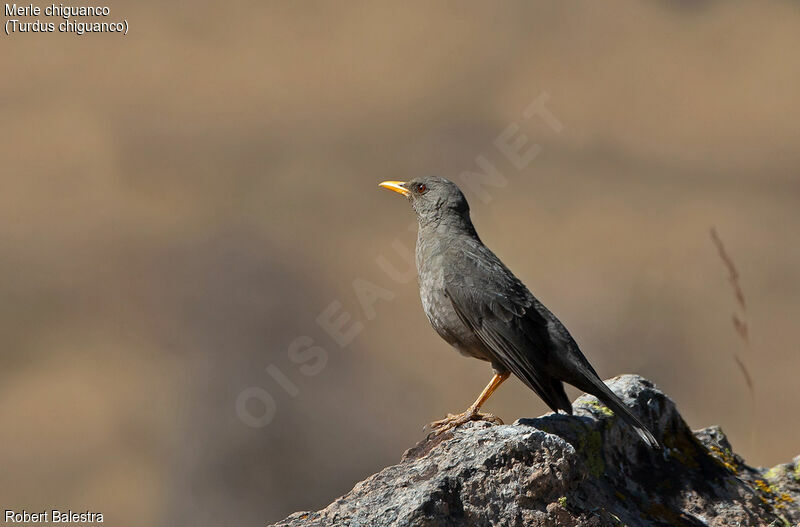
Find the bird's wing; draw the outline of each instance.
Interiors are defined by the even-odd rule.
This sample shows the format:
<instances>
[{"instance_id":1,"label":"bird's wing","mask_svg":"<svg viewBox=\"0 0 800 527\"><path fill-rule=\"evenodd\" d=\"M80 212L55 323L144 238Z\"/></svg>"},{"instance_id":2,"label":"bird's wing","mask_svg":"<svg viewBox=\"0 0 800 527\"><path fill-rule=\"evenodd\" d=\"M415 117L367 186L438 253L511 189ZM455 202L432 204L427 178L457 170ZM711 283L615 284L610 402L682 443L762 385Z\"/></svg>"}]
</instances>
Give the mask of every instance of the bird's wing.
<instances>
[{"instance_id":1,"label":"bird's wing","mask_svg":"<svg viewBox=\"0 0 800 527\"><path fill-rule=\"evenodd\" d=\"M572 408L560 380L547 373L549 362L554 360L552 354L556 345L551 334L547 320L536 308L536 301L521 282L492 254L461 253L457 271L446 280L445 291L461 321L474 332L494 356L497 362L512 372L539 395L556 412L559 408L571 414Z\"/></svg>"},{"instance_id":2,"label":"bird's wing","mask_svg":"<svg viewBox=\"0 0 800 527\"><path fill-rule=\"evenodd\" d=\"M566 329L549 310L534 298L521 282L486 247L472 247L467 250L459 249L456 265L446 277L445 292L461 321L476 334L498 363L513 373L538 394L553 411L562 410L572 414L572 406L564 391L562 379L596 396L624 420L630 423L648 446L659 449L659 442L648 429L603 382L583 355Z\"/></svg>"}]
</instances>

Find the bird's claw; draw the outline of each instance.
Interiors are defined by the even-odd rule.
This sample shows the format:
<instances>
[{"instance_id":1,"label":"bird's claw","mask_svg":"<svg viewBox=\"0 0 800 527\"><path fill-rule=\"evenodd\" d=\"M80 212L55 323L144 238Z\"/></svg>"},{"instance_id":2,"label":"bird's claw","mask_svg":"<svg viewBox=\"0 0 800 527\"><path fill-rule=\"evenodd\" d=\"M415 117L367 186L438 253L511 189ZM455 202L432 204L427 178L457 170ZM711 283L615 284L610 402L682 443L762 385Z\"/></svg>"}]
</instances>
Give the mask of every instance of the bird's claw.
<instances>
[{"instance_id":1,"label":"bird's claw","mask_svg":"<svg viewBox=\"0 0 800 527\"><path fill-rule=\"evenodd\" d=\"M500 418L491 414L468 410L460 414L449 414L443 419L435 421L427 425L426 429L430 430L429 438L435 437L447 431L457 427L470 421L485 421L501 425L505 423Z\"/></svg>"}]
</instances>

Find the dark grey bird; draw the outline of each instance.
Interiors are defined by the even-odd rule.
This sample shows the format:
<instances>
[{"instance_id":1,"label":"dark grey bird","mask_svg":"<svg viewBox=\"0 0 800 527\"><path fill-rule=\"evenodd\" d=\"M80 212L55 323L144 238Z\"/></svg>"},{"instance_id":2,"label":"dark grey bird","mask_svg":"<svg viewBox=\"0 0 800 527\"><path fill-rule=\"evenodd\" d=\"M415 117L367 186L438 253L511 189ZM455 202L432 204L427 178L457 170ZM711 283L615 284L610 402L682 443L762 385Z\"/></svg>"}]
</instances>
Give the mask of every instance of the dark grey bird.
<instances>
[{"instance_id":1,"label":"dark grey bird","mask_svg":"<svg viewBox=\"0 0 800 527\"><path fill-rule=\"evenodd\" d=\"M565 327L481 241L470 219L469 206L463 194L454 183L439 177L424 177L407 182L385 181L380 186L406 196L414 209L419 225L416 249L416 260L421 301L430 323L441 337L463 354L490 362L495 374L478 398L465 412L431 423L433 433L438 434L472 420L485 419L502 422L494 416L479 413L479 409L490 396L512 373L541 397L554 412L562 411L572 415L572 406L565 392L563 381L595 396L635 429L644 442L652 448L660 448L658 441L648 429L602 381Z\"/></svg>"}]
</instances>

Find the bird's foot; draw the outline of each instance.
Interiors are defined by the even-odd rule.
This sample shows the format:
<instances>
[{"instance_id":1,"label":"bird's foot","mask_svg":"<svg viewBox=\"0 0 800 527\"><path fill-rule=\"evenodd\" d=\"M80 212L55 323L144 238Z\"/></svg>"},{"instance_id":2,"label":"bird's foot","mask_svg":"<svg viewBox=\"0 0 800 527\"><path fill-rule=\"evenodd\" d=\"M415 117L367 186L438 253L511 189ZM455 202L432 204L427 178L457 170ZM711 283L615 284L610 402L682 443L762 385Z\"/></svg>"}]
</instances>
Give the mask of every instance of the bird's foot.
<instances>
[{"instance_id":1,"label":"bird's foot","mask_svg":"<svg viewBox=\"0 0 800 527\"><path fill-rule=\"evenodd\" d=\"M466 423L470 421L487 421L496 424L504 424L500 418L491 414L478 412L476 409L470 409L460 414L449 414L443 419L430 423L426 428L430 431L429 438L437 436L447 431Z\"/></svg>"}]
</instances>

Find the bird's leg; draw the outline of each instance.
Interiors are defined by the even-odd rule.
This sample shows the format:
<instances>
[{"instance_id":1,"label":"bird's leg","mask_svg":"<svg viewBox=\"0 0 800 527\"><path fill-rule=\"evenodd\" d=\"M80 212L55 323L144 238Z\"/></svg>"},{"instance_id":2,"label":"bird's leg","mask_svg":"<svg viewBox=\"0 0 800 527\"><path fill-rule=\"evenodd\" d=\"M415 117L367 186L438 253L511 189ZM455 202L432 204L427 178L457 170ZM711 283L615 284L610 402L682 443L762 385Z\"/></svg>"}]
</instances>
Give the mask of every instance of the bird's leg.
<instances>
[{"instance_id":1,"label":"bird's leg","mask_svg":"<svg viewBox=\"0 0 800 527\"><path fill-rule=\"evenodd\" d=\"M479 413L479 409L494 392L509 376L508 372L502 373L495 373L491 380L474 403L464 412L458 415L450 414L445 418L431 423L428 426L434 436L473 420L484 420L499 424L503 424L502 419L490 414L483 414Z\"/></svg>"}]
</instances>

